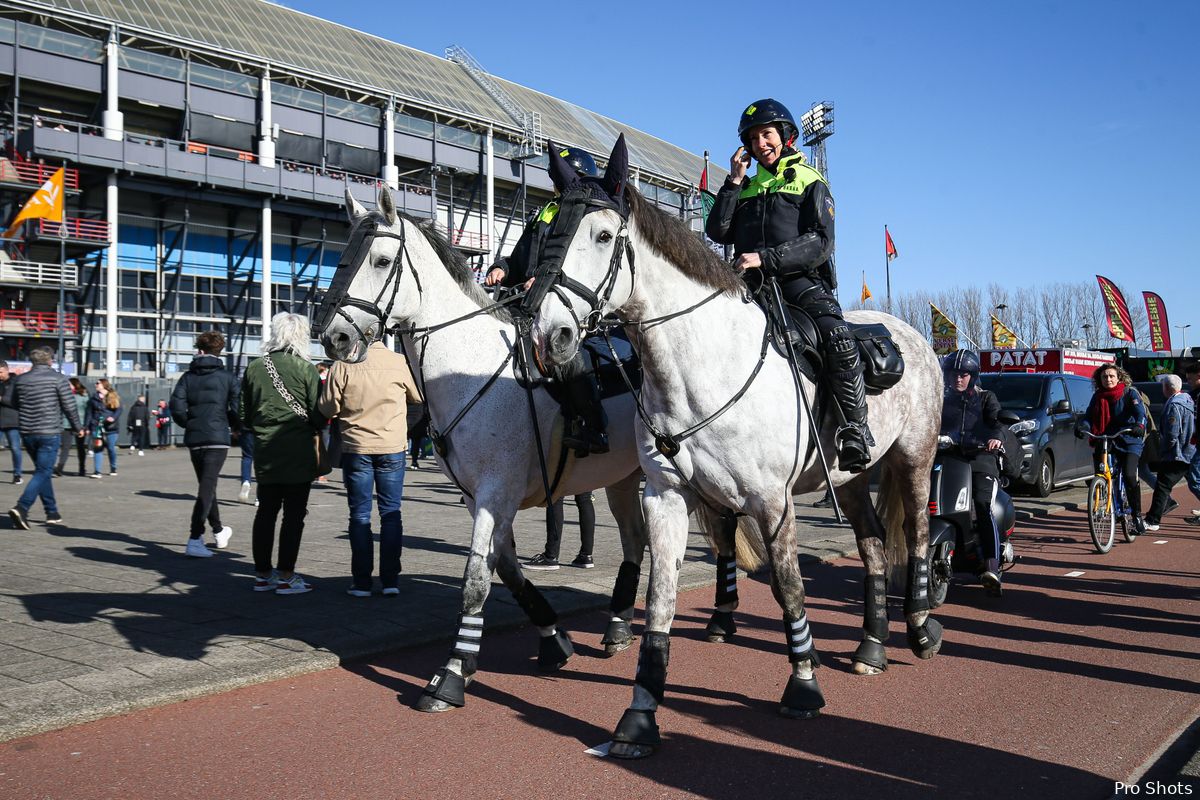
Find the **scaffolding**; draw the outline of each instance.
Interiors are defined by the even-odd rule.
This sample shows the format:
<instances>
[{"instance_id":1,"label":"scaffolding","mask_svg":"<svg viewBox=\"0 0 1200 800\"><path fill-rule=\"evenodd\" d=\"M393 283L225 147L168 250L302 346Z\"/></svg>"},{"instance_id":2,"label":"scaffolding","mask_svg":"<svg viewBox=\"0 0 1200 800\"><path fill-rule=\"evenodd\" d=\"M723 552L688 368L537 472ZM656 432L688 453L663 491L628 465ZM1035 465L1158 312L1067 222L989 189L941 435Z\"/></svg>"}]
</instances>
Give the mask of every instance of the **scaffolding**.
<instances>
[{"instance_id":1,"label":"scaffolding","mask_svg":"<svg viewBox=\"0 0 1200 800\"><path fill-rule=\"evenodd\" d=\"M465 48L454 44L446 49L446 58L461 67L509 116L522 129L521 150L518 158L527 159L543 154L543 136L540 112L526 110L493 78Z\"/></svg>"}]
</instances>

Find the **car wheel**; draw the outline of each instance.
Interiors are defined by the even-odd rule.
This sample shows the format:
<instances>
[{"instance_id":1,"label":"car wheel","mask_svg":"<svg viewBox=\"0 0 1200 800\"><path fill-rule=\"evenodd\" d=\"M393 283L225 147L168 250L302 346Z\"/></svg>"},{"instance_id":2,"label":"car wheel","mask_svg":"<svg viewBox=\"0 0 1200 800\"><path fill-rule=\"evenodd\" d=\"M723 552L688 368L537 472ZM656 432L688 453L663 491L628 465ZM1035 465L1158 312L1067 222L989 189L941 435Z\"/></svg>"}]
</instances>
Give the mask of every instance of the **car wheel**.
<instances>
[{"instance_id":1,"label":"car wheel","mask_svg":"<svg viewBox=\"0 0 1200 800\"><path fill-rule=\"evenodd\" d=\"M1051 452L1047 451L1043 454L1037 470L1035 481L1033 485L1033 493L1039 497L1047 497L1054 488L1055 468L1053 456Z\"/></svg>"}]
</instances>

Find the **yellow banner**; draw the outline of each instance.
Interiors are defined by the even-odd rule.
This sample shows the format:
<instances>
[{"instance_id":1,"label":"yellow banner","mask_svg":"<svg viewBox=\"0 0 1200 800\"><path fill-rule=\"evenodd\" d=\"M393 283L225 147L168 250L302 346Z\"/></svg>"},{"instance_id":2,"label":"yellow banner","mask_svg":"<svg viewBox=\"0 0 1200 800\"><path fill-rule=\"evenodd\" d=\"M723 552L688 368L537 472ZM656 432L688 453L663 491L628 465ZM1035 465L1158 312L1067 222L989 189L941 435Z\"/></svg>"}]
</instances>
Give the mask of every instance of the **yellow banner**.
<instances>
[{"instance_id":1,"label":"yellow banner","mask_svg":"<svg viewBox=\"0 0 1200 800\"><path fill-rule=\"evenodd\" d=\"M60 167L33 195L27 202L18 214L5 233L5 237L13 237L21 223L30 219L45 218L62 223L64 210L64 169Z\"/></svg>"},{"instance_id":2,"label":"yellow banner","mask_svg":"<svg viewBox=\"0 0 1200 800\"><path fill-rule=\"evenodd\" d=\"M862 290L860 300L860 302L864 303L873 296L869 289L865 280L865 270L863 273Z\"/></svg>"},{"instance_id":3,"label":"yellow banner","mask_svg":"<svg viewBox=\"0 0 1200 800\"><path fill-rule=\"evenodd\" d=\"M993 315L991 315L992 333L992 345L994 349L1014 349L1017 345L1017 338L1015 332Z\"/></svg>"},{"instance_id":4,"label":"yellow banner","mask_svg":"<svg viewBox=\"0 0 1200 800\"><path fill-rule=\"evenodd\" d=\"M931 338L934 351L939 355L946 355L958 350L958 330L956 324L952 321L934 305L930 303L932 317Z\"/></svg>"}]
</instances>

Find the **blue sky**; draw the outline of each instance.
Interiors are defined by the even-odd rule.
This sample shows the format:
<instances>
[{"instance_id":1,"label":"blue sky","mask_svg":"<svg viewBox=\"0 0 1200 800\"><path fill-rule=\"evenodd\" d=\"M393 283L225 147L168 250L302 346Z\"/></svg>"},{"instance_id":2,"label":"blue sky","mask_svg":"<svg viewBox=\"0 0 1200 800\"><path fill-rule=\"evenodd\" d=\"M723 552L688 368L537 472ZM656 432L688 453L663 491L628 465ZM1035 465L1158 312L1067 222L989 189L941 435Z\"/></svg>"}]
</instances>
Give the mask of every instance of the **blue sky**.
<instances>
[{"instance_id":1,"label":"blue sky","mask_svg":"<svg viewBox=\"0 0 1200 800\"><path fill-rule=\"evenodd\" d=\"M862 269L877 298L884 292L883 225L888 224L901 255L892 265L892 291L945 288L960 283L999 281L1015 286L1092 280L1100 272L1130 290L1129 304L1140 303L1140 290L1156 291L1165 299L1172 326L1191 323L1188 345L1200 344L1200 50L1192 40L1200 25L1200 2L1166 2L850 3L792 4L610 2L543 6L506 2L402 3L289 0L287 6L439 55L451 44L465 45L489 72L587 107L727 165L741 108L759 97L774 96L799 114L815 101L832 100L836 109L836 133L827 143L830 177L837 204L838 265L846 287L856 286Z\"/></svg>"}]
</instances>

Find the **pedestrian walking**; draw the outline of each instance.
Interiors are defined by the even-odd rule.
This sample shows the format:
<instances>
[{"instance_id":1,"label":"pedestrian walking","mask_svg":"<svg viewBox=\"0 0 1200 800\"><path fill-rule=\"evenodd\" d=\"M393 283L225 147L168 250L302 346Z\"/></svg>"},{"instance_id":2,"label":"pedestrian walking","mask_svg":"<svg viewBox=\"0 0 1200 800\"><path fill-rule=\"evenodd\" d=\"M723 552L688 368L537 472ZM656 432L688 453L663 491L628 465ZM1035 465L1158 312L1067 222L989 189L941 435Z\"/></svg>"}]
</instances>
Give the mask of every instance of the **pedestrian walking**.
<instances>
[{"instance_id":1,"label":"pedestrian walking","mask_svg":"<svg viewBox=\"0 0 1200 800\"><path fill-rule=\"evenodd\" d=\"M130 435L130 452L136 451L139 456L145 456L144 450L149 447L149 437L150 411L144 395L138 395L134 404L130 409L127 421L127 429Z\"/></svg>"},{"instance_id":2,"label":"pedestrian walking","mask_svg":"<svg viewBox=\"0 0 1200 800\"><path fill-rule=\"evenodd\" d=\"M54 472L55 477L62 477L64 473L66 462L72 449L76 452L78 460L78 475L82 477L86 474L86 460L88 443L86 435L82 437L77 436L68 416L64 414L62 418L62 427L58 459ZM74 376L68 379L79 420L85 420L87 416L88 401L87 390L81 381Z\"/></svg>"},{"instance_id":3,"label":"pedestrian walking","mask_svg":"<svg viewBox=\"0 0 1200 800\"><path fill-rule=\"evenodd\" d=\"M23 464L22 441L19 425L19 415L15 407L12 396L15 385L15 376L11 374L7 362L0 359L0 434L10 450L13 469L12 484L19 485L23 483Z\"/></svg>"},{"instance_id":4,"label":"pedestrian walking","mask_svg":"<svg viewBox=\"0 0 1200 800\"><path fill-rule=\"evenodd\" d=\"M28 484L9 514L14 526L25 530L29 529L28 515L35 501L40 497L45 511L47 524L63 524L53 489L53 470L60 445L60 424L62 415L67 415L77 436L83 436L83 430L67 378L51 368L54 353L49 347L37 347L30 352L31 368L29 372L16 379L12 397L19 416L18 425L22 438L22 443L34 460L34 472Z\"/></svg>"},{"instance_id":5,"label":"pedestrian walking","mask_svg":"<svg viewBox=\"0 0 1200 800\"><path fill-rule=\"evenodd\" d=\"M241 484L238 497L239 502L250 503L251 499L253 472L254 442L254 435L250 429L243 427L239 434L239 445L241 453L240 465L241 479Z\"/></svg>"},{"instance_id":6,"label":"pedestrian walking","mask_svg":"<svg viewBox=\"0 0 1200 800\"><path fill-rule=\"evenodd\" d=\"M1191 397L1182 391L1182 381L1177 375L1165 375L1160 378L1163 394L1166 399L1162 416L1160 456L1156 483L1150 508L1145 517L1145 527L1147 531L1159 531L1162 516L1166 511L1171 491L1180 480L1184 479L1196 454L1196 445L1192 442L1195 435L1195 406Z\"/></svg>"},{"instance_id":7,"label":"pedestrian walking","mask_svg":"<svg viewBox=\"0 0 1200 800\"><path fill-rule=\"evenodd\" d=\"M200 334L195 341L197 354L173 390L170 402L170 411L174 421L184 429L184 440L199 485L192 512L189 535L185 550L186 556L204 558L214 555L204 542L205 522L211 528L217 548L225 549L234 531L222 523L217 500L217 487L220 470L226 459L231 441L231 426L238 427L236 382L220 357L226 341L218 331L210 330Z\"/></svg>"},{"instance_id":8,"label":"pedestrian walking","mask_svg":"<svg viewBox=\"0 0 1200 800\"><path fill-rule=\"evenodd\" d=\"M1188 392L1192 399L1194 406L1200 406L1200 362L1192 362L1183 369L1188 383ZM1200 446L1197 446L1186 475L1186 481L1189 489L1196 499L1200 501ZM1190 524L1200 526L1200 507L1193 510L1191 516L1186 520ZM1200 445L1195 433L1191 443L1195 445Z\"/></svg>"},{"instance_id":9,"label":"pedestrian walking","mask_svg":"<svg viewBox=\"0 0 1200 800\"><path fill-rule=\"evenodd\" d=\"M119 423L121 412L120 397L107 379L99 379L89 403L86 426L92 439L94 469L91 478L100 479L104 452L107 452L111 477L118 476L117 461L117 440L119 436Z\"/></svg>"},{"instance_id":10,"label":"pedestrian walking","mask_svg":"<svg viewBox=\"0 0 1200 800\"><path fill-rule=\"evenodd\" d=\"M401 507L407 454L408 429L407 414L408 403L420 403L421 397L405 358L379 341L368 347L365 359L358 363L335 362L327 373L318 408L321 414L332 419L338 427L342 444L341 464L349 508L349 535L352 553L352 585L347 591L353 597L369 597L372 591L374 546L371 524L372 488L378 503L380 520L379 573L383 596L399 596L403 530Z\"/></svg>"},{"instance_id":11,"label":"pedestrian walking","mask_svg":"<svg viewBox=\"0 0 1200 800\"><path fill-rule=\"evenodd\" d=\"M422 456L428 434L429 420L428 407L424 403L411 405L407 408L407 413L410 424L408 435L410 442L410 450L413 469L420 469L419 461Z\"/></svg>"},{"instance_id":12,"label":"pedestrian walking","mask_svg":"<svg viewBox=\"0 0 1200 800\"><path fill-rule=\"evenodd\" d=\"M254 434L254 466L258 481L258 507L253 526L253 549L256 577L253 590L288 595L309 592L312 587L295 571L312 482L318 477L317 435L327 422L318 409L320 379L308 356L310 350L309 327L306 317L284 312L273 316L264 356L251 363L243 376L239 409L241 421ZM282 508L277 562L272 564L275 547L275 527Z\"/></svg>"},{"instance_id":13,"label":"pedestrian walking","mask_svg":"<svg viewBox=\"0 0 1200 800\"><path fill-rule=\"evenodd\" d=\"M157 433L157 446L161 449L165 449L171 445L172 420L167 400L160 399L156 408L151 413Z\"/></svg>"}]
</instances>

